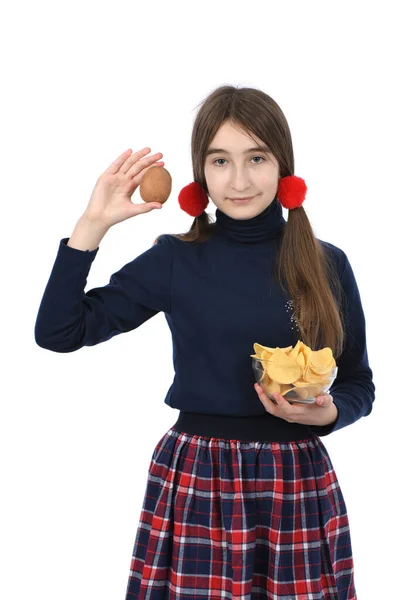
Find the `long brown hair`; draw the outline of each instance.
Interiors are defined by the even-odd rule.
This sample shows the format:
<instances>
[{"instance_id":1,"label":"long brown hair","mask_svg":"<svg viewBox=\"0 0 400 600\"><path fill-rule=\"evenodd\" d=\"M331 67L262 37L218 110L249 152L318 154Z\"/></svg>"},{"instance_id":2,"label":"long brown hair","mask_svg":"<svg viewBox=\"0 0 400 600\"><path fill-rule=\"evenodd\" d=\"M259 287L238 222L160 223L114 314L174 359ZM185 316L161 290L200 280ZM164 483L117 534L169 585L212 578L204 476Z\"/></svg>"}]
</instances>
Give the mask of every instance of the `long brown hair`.
<instances>
[{"instance_id":1,"label":"long brown hair","mask_svg":"<svg viewBox=\"0 0 400 600\"><path fill-rule=\"evenodd\" d=\"M311 224L303 207L299 207L288 211L288 218L280 240L275 265L275 275L281 287L291 297L295 316L302 341L314 350L329 346L336 359L343 352L345 332L342 316L343 293L333 258L315 237ZM199 182L208 195L208 190L204 172L205 153L221 125L226 121L240 126L250 137L257 136L268 146L278 162L280 178L294 173L294 155L290 130L286 118L277 103L267 94L256 88L242 88L224 85L217 88L200 103L200 109L194 122L191 141L193 180ZM205 212L195 218L187 233L169 234L189 243L200 243L205 241L214 233L214 224L211 215Z\"/></svg>"}]
</instances>

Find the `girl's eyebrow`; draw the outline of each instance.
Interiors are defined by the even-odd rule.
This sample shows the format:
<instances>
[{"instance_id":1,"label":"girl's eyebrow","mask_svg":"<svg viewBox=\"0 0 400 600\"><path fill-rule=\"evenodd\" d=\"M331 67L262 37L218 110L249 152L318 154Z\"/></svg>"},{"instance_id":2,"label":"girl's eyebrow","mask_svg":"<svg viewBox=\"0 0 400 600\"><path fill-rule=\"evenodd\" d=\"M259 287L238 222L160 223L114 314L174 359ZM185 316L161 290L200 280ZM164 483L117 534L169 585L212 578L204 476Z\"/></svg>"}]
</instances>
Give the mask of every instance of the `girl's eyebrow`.
<instances>
[{"instance_id":1,"label":"girl's eyebrow","mask_svg":"<svg viewBox=\"0 0 400 600\"><path fill-rule=\"evenodd\" d=\"M247 154L251 152L255 152L255 151L268 153L270 152L269 148L265 145L261 145L263 146L257 146L250 148L247 149L243 151L243 154ZM229 151L225 150L226 149L210 147L206 152L206 156L208 156L214 154L224 153L230 155Z\"/></svg>"}]
</instances>

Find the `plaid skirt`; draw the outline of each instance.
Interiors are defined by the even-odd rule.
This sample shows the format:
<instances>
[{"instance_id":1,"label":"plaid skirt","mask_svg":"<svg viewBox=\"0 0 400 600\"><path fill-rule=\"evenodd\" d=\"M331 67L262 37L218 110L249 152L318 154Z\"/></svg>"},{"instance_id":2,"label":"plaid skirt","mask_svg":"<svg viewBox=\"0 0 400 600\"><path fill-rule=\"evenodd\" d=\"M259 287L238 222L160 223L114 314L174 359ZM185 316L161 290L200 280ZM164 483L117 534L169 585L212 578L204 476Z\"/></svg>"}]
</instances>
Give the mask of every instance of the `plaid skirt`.
<instances>
[{"instance_id":1,"label":"plaid skirt","mask_svg":"<svg viewBox=\"0 0 400 600\"><path fill-rule=\"evenodd\" d=\"M163 436L157 444L150 463L146 490L132 556L125 600L221 600L356 600L351 542L347 510L337 477L327 451L319 436L310 434L294 441L250 441L201 435L183 430L176 423Z\"/></svg>"}]
</instances>

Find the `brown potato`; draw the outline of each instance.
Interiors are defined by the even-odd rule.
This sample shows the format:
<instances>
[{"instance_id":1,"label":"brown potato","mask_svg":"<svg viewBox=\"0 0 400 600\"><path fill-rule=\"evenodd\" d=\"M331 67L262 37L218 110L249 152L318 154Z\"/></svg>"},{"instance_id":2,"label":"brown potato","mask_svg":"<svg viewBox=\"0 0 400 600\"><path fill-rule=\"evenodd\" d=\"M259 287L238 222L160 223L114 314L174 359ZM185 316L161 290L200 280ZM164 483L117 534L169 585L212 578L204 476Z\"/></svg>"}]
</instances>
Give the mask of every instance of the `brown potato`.
<instances>
[{"instance_id":1,"label":"brown potato","mask_svg":"<svg viewBox=\"0 0 400 600\"><path fill-rule=\"evenodd\" d=\"M164 204L170 195L172 187L172 179L170 173L163 167L151 167L145 174L141 182L139 190L141 198L146 202L158 202Z\"/></svg>"}]
</instances>

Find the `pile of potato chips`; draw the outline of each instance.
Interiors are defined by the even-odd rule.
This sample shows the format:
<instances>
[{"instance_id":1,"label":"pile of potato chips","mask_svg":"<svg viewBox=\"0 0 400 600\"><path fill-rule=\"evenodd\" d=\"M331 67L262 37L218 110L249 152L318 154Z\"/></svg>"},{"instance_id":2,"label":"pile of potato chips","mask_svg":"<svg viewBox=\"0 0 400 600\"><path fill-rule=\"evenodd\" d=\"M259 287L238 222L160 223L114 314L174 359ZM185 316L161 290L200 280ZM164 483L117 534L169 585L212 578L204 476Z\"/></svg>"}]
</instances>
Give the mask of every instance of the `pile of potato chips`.
<instances>
[{"instance_id":1,"label":"pile of potato chips","mask_svg":"<svg viewBox=\"0 0 400 600\"><path fill-rule=\"evenodd\" d=\"M315 351L299 340L295 347L291 346L284 348L272 348L256 343L252 346L256 354L250 356L259 360L263 370L262 376L259 382L268 394L278 393L284 395L293 392L300 399L314 398L330 385L334 378L333 374L336 364L332 350L328 347Z\"/></svg>"}]
</instances>

